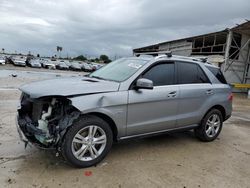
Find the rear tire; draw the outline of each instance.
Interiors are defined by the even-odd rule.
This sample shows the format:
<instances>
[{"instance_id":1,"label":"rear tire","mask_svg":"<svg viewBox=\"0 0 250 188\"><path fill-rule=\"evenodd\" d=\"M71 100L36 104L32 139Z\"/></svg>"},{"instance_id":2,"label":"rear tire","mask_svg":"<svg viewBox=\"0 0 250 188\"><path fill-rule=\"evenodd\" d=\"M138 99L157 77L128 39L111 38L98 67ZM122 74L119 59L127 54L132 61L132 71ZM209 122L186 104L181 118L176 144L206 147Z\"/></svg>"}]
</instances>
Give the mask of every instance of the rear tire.
<instances>
[{"instance_id":1,"label":"rear tire","mask_svg":"<svg viewBox=\"0 0 250 188\"><path fill-rule=\"evenodd\" d=\"M221 131L223 123L223 119L222 114L218 109L213 109L209 111L202 120L200 126L193 130L196 136L196 137L202 141L209 142L214 140L217 138Z\"/></svg>"},{"instance_id":2,"label":"rear tire","mask_svg":"<svg viewBox=\"0 0 250 188\"><path fill-rule=\"evenodd\" d=\"M110 150L113 142L113 134L111 129L107 122L100 118L92 115L87 115L81 117L70 127L65 136L63 140L61 150L62 148L62 154L67 161L74 166L79 167L89 167L97 164L104 159Z\"/></svg>"}]
</instances>

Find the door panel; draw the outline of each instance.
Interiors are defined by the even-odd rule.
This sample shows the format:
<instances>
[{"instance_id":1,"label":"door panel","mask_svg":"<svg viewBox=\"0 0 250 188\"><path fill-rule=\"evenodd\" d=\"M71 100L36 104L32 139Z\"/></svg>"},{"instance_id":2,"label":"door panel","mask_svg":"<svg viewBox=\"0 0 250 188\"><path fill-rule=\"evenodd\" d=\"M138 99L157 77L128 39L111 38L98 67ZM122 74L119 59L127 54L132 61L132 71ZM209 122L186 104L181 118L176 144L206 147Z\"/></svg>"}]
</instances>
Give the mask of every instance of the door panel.
<instances>
[{"instance_id":1,"label":"door panel","mask_svg":"<svg viewBox=\"0 0 250 188\"><path fill-rule=\"evenodd\" d=\"M127 136L131 135L140 134L168 129L176 127L176 116L178 103L179 93L179 85L169 85L167 86L158 86L151 90L144 89L136 90L130 90L129 93L128 105L127 128Z\"/></svg>"},{"instance_id":2,"label":"door panel","mask_svg":"<svg viewBox=\"0 0 250 188\"><path fill-rule=\"evenodd\" d=\"M177 67L178 83L180 87L179 108L178 107L177 127L181 127L185 126L199 123L202 118L204 111L203 107L209 99L211 95L213 95L212 85L207 77L204 72L198 64L185 62L177 62Z\"/></svg>"},{"instance_id":3,"label":"door panel","mask_svg":"<svg viewBox=\"0 0 250 188\"><path fill-rule=\"evenodd\" d=\"M205 102L210 99L210 98L214 93L213 89L211 84L187 84L183 85L180 85L179 105L177 121L177 127L180 127L199 123L203 115L203 105L208 103Z\"/></svg>"}]
</instances>

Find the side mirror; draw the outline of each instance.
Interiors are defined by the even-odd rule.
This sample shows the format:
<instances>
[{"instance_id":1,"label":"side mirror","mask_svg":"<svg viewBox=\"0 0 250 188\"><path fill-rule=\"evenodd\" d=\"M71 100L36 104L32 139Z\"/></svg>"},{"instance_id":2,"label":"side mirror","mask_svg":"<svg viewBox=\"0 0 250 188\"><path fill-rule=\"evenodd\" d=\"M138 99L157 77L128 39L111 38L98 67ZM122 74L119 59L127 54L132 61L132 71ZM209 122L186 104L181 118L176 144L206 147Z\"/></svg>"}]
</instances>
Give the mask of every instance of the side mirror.
<instances>
[{"instance_id":1,"label":"side mirror","mask_svg":"<svg viewBox=\"0 0 250 188\"><path fill-rule=\"evenodd\" d=\"M137 80L136 83L135 88L138 89L153 89L153 82L151 80L143 78L141 78Z\"/></svg>"}]
</instances>

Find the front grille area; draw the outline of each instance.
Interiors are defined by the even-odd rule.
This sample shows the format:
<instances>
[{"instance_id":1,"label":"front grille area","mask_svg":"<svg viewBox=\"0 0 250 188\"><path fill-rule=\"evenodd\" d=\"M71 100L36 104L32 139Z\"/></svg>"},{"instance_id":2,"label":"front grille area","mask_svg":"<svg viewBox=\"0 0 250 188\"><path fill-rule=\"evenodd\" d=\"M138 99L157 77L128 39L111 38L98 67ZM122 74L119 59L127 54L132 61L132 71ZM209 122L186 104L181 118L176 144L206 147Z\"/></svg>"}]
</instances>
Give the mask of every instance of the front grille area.
<instances>
[{"instance_id":1,"label":"front grille area","mask_svg":"<svg viewBox=\"0 0 250 188\"><path fill-rule=\"evenodd\" d=\"M48 106L48 104L43 102L44 101L35 100L31 99L27 94L23 94L23 97L21 99L21 108L18 112L20 117L28 115L33 121L38 121L40 119L43 109L46 109Z\"/></svg>"},{"instance_id":2,"label":"front grille area","mask_svg":"<svg viewBox=\"0 0 250 188\"><path fill-rule=\"evenodd\" d=\"M66 133L63 130L72 124L74 120L78 118L81 113L71 106L69 100L65 98L51 98L51 97L35 99L30 98L27 94L22 94L21 101L21 107L18 111L17 123L19 127L25 136L28 140L30 142L39 146L43 148L53 148L57 147L57 144L62 134Z\"/></svg>"},{"instance_id":3,"label":"front grille area","mask_svg":"<svg viewBox=\"0 0 250 188\"><path fill-rule=\"evenodd\" d=\"M35 137L35 135L39 135L44 136L46 135L46 133L36 127L38 127L38 121L40 118L42 113L43 107L44 106L43 103L37 100L34 100L29 97L29 95L23 93L21 99L21 107L18 111L18 113L17 122L19 126L23 133L30 142L40 144Z\"/></svg>"},{"instance_id":4,"label":"front grille area","mask_svg":"<svg viewBox=\"0 0 250 188\"><path fill-rule=\"evenodd\" d=\"M24 93L23 92L21 99L20 98L21 102L21 107L18 111L19 116L24 116L22 115L27 114L31 116L33 107L33 102L30 100L29 95L28 95Z\"/></svg>"}]
</instances>

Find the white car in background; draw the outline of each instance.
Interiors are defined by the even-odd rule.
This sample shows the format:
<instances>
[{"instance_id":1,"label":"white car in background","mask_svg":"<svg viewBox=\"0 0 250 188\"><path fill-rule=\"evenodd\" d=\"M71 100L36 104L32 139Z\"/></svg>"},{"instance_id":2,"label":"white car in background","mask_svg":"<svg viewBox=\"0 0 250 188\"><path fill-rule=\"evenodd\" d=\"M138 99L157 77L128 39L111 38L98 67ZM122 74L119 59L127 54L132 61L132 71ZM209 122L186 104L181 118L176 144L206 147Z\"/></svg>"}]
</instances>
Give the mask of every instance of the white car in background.
<instances>
[{"instance_id":1,"label":"white car in background","mask_svg":"<svg viewBox=\"0 0 250 188\"><path fill-rule=\"evenodd\" d=\"M86 72L92 72L93 70L93 69L90 64L86 63L83 63L81 69Z\"/></svg>"},{"instance_id":2,"label":"white car in background","mask_svg":"<svg viewBox=\"0 0 250 188\"><path fill-rule=\"evenodd\" d=\"M56 69L56 65L49 60L45 59L41 59L40 62L43 68L52 69Z\"/></svg>"},{"instance_id":3,"label":"white car in background","mask_svg":"<svg viewBox=\"0 0 250 188\"><path fill-rule=\"evenodd\" d=\"M97 70L104 66L106 64L95 63L93 62L91 63L94 68L95 66L95 70Z\"/></svg>"},{"instance_id":4,"label":"white car in background","mask_svg":"<svg viewBox=\"0 0 250 188\"><path fill-rule=\"evenodd\" d=\"M0 57L0 65L4 65L6 63L6 59L4 57Z\"/></svg>"},{"instance_id":5,"label":"white car in background","mask_svg":"<svg viewBox=\"0 0 250 188\"><path fill-rule=\"evenodd\" d=\"M30 63L27 63L28 66L36 68L41 68L42 67L39 59L32 59L28 62Z\"/></svg>"},{"instance_id":6,"label":"white car in background","mask_svg":"<svg viewBox=\"0 0 250 188\"><path fill-rule=\"evenodd\" d=\"M56 63L56 68L60 70L68 70L69 68L69 67L64 61L60 61L57 65Z\"/></svg>"},{"instance_id":7,"label":"white car in background","mask_svg":"<svg viewBox=\"0 0 250 188\"><path fill-rule=\"evenodd\" d=\"M21 66L25 67L26 65L25 59L23 58L14 58L13 60L13 64L16 66Z\"/></svg>"}]
</instances>

